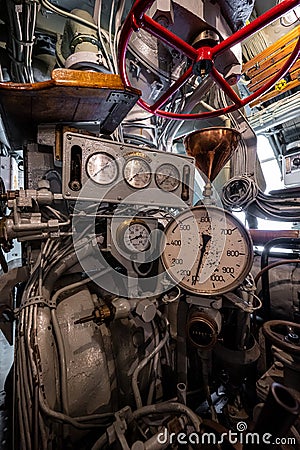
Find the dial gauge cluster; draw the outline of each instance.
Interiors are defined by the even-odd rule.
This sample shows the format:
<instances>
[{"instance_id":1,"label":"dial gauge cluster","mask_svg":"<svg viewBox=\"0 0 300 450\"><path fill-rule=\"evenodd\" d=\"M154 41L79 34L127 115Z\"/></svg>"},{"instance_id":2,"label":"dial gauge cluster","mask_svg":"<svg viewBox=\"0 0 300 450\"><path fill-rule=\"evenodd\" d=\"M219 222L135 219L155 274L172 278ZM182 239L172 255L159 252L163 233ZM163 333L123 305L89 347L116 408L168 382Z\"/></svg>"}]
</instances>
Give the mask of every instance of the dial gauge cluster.
<instances>
[{"instance_id":1,"label":"dial gauge cluster","mask_svg":"<svg viewBox=\"0 0 300 450\"><path fill-rule=\"evenodd\" d=\"M62 189L64 198L68 200L75 200L80 198L84 201L93 200L116 203L125 201L129 204L141 204L162 205L168 207L183 207L192 203L195 171L194 158L184 155L174 154L143 147L111 141L93 136L89 136L69 131L64 133L62 158L63 170L63 185Z\"/></svg>"},{"instance_id":2,"label":"dial gauge cluster","mask_svg":"<svg viewBox=\"0 0 300 450\"><path fill-rule=\"evenodd\" d=\"M251 268L253 257L251 238L242 224L231 214L219 208L210 206L198 206L190 209L178 215L167 227L165 231L165 246L162 256L162 260L165 268L171 278L188 292L203 295L211 295L225 293L239 286Z\"/></svg>"}]
</instances>

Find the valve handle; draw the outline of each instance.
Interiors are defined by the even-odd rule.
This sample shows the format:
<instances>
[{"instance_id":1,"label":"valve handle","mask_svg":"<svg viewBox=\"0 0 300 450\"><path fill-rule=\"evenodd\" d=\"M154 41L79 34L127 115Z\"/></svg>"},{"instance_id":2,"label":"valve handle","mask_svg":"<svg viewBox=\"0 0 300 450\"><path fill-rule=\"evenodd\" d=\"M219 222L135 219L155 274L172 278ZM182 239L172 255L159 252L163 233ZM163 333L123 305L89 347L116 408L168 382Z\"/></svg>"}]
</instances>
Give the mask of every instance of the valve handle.
<instances>
[{"instance_id":1,"label":"valve handle","mask_svg":"<svg viewBox=\"0 0 300 450\"><path fill-rule=\"evenodd\" d=\"M124 23L120 36L119 53L119 65L120 75L124 84L131 87L126 70L126 54L129 40L133 32L143 29L169 46L183 54L192 61L192 65L172 84L170 88L157 99L154 104L150 105L141 97L137 102L140 106L149 112L164 118L180 120L208 119L232 112L248 104L263 94L281 79L296 60L300 51L300 35L290 56L277 73L271 79L255 92L243 99L240 98L216 68L214 64L214 59L225 51L249 37L298 5L300 0L285 0L274 7L223 41L213 47L204 46L196 49L145 14L155 0L136 0ZM222 89L232 102L232 104L214 111L209 111L198 113L174 113L160 109L189 79L194 74L199 74L204 63L209 69L208 76Z\"/></svg>"},{"instance_id":2,"label":"valve handle","mask_svg":"<svg viewBox=\"0 0 300 450\"><path fill-rule=\"evenodd\" d=\"M267 339L269 339L272 344L292 355L298 356L299 358L300 352L300 324L283 320L271 320L264 323L262 327L263 333Z\"/></svg>"}]
</instances>

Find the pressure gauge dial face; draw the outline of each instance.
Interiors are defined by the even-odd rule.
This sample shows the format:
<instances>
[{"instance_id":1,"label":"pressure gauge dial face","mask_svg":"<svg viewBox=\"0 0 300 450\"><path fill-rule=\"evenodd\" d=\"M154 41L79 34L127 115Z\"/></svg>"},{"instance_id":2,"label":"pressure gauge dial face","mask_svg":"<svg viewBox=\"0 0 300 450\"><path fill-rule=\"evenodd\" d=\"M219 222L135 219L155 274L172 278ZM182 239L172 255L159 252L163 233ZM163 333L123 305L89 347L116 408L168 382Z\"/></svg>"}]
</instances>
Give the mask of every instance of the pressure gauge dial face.
<instances>
[{"instance_id":1,"label":"pressure gauge dial face","mask_svg":"<svg viewBox=\"0 0 300 450\"><path fill-rule=\"evenodd\" d=\"M95 183L103 185L107 185L112 183L117 178L118 174L118 166L116 160L111 156L105 153L98 152L94 154L89 157L87 161L86 170L88 175Z\"/></svg>"},{"instance_id":2,"label":"pressure gauge dial face","mask_svg":"<svg viewBox=\"0 0 300 450\"><path fill-rule=\"evenodd\" d=\"M198 206L179 214L167 227L165 231L165 246L162 256L164 266L171 278L183 288L189 292L204 295L214 295L230 291L240 285L251 269L253 257L252 243L249 234L242 224L231 214L216 207L206 206Z\"/></svg>"},{"instance_id":3,"label":"pressure gauge dial face","mask_svg":"<svg viewBox=\"0 0 300 450\"><path fill-rule=\"evenodd\" d=\"M149 164L143 159L139 157L133 157L126 162L124 169L124 177L126 182L132 187L139 189L144 188L148 186L151 180L151 170Z\"/></svg>"},{"instance_id":4,"label":"pressure gauge dial face","mask_svg":"<svg viewBox=\"0 0 300 450\"><path fill-rule=\"evenodd\" d=\"M165 163L160 166L157 170L155 176L155 180L158 187L163 190L169 192L171 192L178 188L178 187L180 183L180 177L179 173L177 169L174 165L167 163Z\"/></svg>"},{"instance_id":5,"label":"pressure gauge dial face","mask_svg":"<svg viewBox=\"0 0 300 450\"><path fill-rule=\"evenodd\" d=\"M121 224L118 230L118 237L119 245L127 251L136 253L145 251L149 248L150 244L150 231L147 225L141 220L134 220L130 221L126 221Z\"/></svg>"}]
</instances>

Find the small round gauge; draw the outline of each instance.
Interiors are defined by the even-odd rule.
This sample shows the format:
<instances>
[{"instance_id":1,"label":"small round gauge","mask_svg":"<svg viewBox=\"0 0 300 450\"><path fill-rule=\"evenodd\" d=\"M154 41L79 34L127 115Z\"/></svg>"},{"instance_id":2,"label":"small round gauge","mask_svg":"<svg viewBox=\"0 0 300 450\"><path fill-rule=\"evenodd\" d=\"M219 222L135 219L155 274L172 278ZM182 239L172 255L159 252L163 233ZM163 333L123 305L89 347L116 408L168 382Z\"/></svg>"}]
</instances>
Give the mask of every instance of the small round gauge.
<instances>
[{"instance_id":1,"label":"small round gauge","mask_svg":"<svg viewBox=\"0 0 300 450\"><path fill-rule=\"evenodd\" d=\"M95 153L88 158L86 166L86 170L88 175L95 183L103 185L107 185L112 183L117 178L118 174L118 166L116 161L113 157L106 153L101 152Z\"/></svg>"},{"instance_id":2,"label":"small round gauge","mask_svg":"<svg viewBox=\"0 0 300 450\"><path fill-rule=\"evenodd\" d=\"M139 189L144 188L148 186L151 180L151 170L149 164L145 160L140 157L133 157L126 162L124 169L124 177L127 183L132 187Z\"/></svg>"},{"instance_id":3,"label":"small round gauge","mask_svg":"<svg viewBox=\"0 0 300 450\"><path fill-rule=\"evenodd\" d=\"M171 192L178 188L178 187L180 183L180 177L179 173L177 169L174 165L167 163L165 163L160 166L157 170L155 176L155 180L158 187L163 190L169 192Z\"/></svg>"},{"instance_id":4,"label":"small round gauge","mask_svg":"<svg viewBox=\"0 0 300 450\"><path fill-rule=\"evenodd\" d=\"M119 245L127 251L132 252L144 252L149 248L150 244L150 232L148 226L141 220L132 220L123 222L118 229L118 237Z\"/></svg>"},{"instance_id":5,"label":"small round gauge","mask_svg":"<svg viewBox=\"0 0 300 450\"><path fill-rule=\"evenodd\" d=\"M240 285L251 269L253 257L253 253L251 239L246 229L232 214L214 206L196 206L178 215L165 229L165 246L162 256L164 266L171 278L183 288L189 292L204 295L215 295L230 291Z\"/></svg>"}]
</instances>

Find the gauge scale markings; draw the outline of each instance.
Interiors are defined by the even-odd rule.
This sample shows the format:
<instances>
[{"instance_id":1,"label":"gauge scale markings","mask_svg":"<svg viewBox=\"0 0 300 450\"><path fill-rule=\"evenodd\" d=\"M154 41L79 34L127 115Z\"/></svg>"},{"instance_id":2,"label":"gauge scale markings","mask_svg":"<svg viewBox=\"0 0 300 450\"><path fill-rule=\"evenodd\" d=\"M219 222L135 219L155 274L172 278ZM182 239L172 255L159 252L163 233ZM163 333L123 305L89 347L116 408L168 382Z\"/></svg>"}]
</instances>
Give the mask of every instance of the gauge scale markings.
<instances>
[{"instance_id":1,"label":"gauge scale markings","mask_svg":"<svg viewBox=\"0 0 300 450\"><path fill-rule=\"evenodd\" d=\"M190 292L206 295L226 292L238 286L250 270L252 258L252 246L248 232L238 220L231 214L216 207L210 207L198 206L182 213L175 219L176 225L172 222L169 227L165 230L168 247L168 251L163 252L162 259L165 267L171 277L183 288ZM172 241L175 242L180 240L183 246L172 245ZM186 229L180 229L184 223Z\"/></svg>"},{"instance_id":2,"label":"gauge scale markings","mask_svg":"<svg viewBox=\"0 0 300 450\"><path fill-rule=\"evenodd\" d=\"M114 157L104 152L98 152L93 154L87 159L86 166L86 171L91 180L98 184L103 185L108 185L115 181L118 175L118 166L116 161Z\"/></svg>"}]
</instances>

